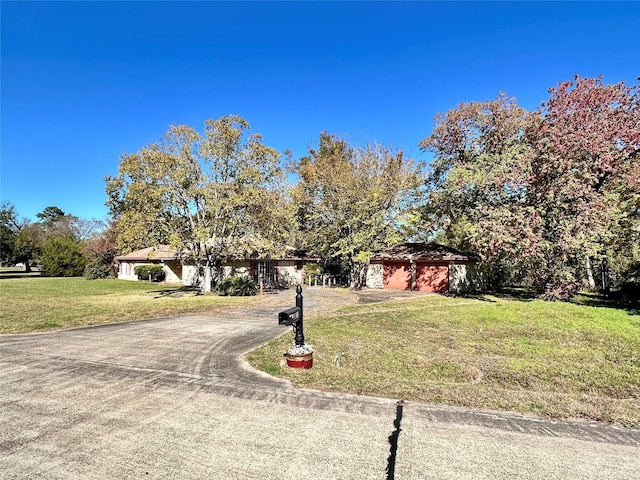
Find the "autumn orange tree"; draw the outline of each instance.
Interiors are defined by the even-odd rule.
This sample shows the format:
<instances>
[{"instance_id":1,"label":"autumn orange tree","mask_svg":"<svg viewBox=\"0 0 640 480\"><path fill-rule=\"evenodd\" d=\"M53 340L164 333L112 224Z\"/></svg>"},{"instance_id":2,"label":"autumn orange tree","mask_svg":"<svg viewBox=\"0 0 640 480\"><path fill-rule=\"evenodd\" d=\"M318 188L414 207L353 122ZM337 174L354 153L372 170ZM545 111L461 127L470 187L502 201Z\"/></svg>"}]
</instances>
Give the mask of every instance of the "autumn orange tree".
<instances>
[{"instance_id":1,"label":"autumn orange tree","mask_svg":"<svg viewBox=\"0 0 640 480\"><path fill-rule=\"evenodd\" d=\"M421 142L421 147L435 153L429 181L429 203L423 214L435 223L452 244L478 251L497 270L515 272L547 299L567 299L586 281L595 288L594 263L604 274L603 265L623 267L639 255L640 233L640 169L638 162L640 147L640 98L638 85L628 86L623 83L605 85L602 78L583 78L576 76L573 81L564 82L549 90L550 98L534 113L517 106L516 100L502 94L494 101L464 103L443 115L438 115L433 133Z\"/></svg>"},{"instance_id":2,"label":"autumn orange tree","mask_svg":"<svg viewBox=\"0 0 640 480\"><path fill-rule=\"evenodd\" d=\"M82 248L82 254L86 260L86 264L84 274L85 278L91 280L103 278L108 278L116 276L115 258L119 253L117 246L117 241L118 231L117 222L111 221L105 229L95 234L85 242Z\"/></svg>"}]
</instances>

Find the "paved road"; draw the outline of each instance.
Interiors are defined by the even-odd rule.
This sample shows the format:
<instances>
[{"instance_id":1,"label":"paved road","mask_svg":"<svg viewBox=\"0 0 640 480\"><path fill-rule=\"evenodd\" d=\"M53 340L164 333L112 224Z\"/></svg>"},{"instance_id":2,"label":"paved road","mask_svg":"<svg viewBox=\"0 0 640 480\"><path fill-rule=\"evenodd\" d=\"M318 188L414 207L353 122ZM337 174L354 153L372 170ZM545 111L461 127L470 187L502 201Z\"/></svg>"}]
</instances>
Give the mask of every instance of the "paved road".
<instances>
[{"instance_id":1,"label":"paved road","mask_svg":"<svg viewBox=\"0 0 640 480\"><path fill-rule=\"evenodd\" d=\"M40 334L0 336L0 479L118 479L123 478L176 479L489 479L640 479L640 431L576 422L555 422L528 417L436 407L414 403L399 404L396 400L327 393L294 388L288 383L250 369L240 355L284 332L276 323L277 304L293 305L293 291L270 299L265 307L218 317L192 315ZM309 312L353 302L354 298L333 290L305 289L305 306Z\"/></svg>"}]
</instances>

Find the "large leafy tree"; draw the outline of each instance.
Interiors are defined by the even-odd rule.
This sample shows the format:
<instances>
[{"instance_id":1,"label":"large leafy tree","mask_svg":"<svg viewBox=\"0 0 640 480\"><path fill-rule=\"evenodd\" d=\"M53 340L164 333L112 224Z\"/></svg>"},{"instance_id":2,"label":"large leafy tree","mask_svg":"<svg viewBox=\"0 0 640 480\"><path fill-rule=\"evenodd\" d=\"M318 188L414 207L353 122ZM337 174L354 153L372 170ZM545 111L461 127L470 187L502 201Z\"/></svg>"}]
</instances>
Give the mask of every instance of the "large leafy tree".
<instances>
[{"instance_id":1,"label":"large leafy tree","mask_svg":"<svg viewBox=\"0 0 640 480\"><path fill-rule=\"evenodd\" d=\"M39 238L39 259L44 266L43 275L48 276L82 276L85 266L86 260L82 254L83 247L88 239L104 228L103 222L96 220L86 220L67 213L55 206L49 206L35 216L40 220L32 226L30 235L32 239Z\"/></svg>"},{"instance_id":2,"label":"large leafy tree","mask_svg":"<svg viewBox=\"0 0 640 480\"><path fill-rule=\"evenodd\" d=\"M35 216L39 219L38 223L44 232L45 237L68 238L81 243L86 241L103 230L105 226L104 222L95 219L89 220L85 219L66 213L58 207L54 206L49 206Z\"/></svg>"},{"instance_id":3,"label":"large leafy tree","mask_svg":"<svg viewBox=\"0 0 640 480\"><path fill-rule=\"evenodd\" d=\"M43 231L39 223L32 223L25 221L21 226L15 239L14 262L23 264L25 272L31 272L31 267L30 265L33 260L41 260L42 249L45 238Z\"/></svg>"},{"instance_id":4,"label":"large leafy tree","mask_svg":"<svg viewBox=\"0 0 640 480\"><path fill-rule=\"evenodd\" d=\"M41 257L44 266L43 275L51 277L70 277L83 275L86 261L81 252L82 244L74 239L64 236L49 236L43 241Z\"/></svg>"},{"instance_id":5,"label":"large leafy tree","mask_svg":"<svg viewBox=\"0 0 640 480\"><path fill-rule=\"evenodd\" d=\"M309 148L309 155L295 163L295 170L299 177L299 181L292 191L299 227L299 243L327 260L338 260L349 266L352 277L352 285L358 287L363 283L364 268L368 255L375 250L402 240L401 228L407 224L423 182L421 165L404 157L401 151L394 151L379 144L369 144L362 146L352 146L344 139L325 133L321 133L318 148Z\"/></svg>"},{"instance_id":6,"label":"large leafy tree","mask_svg":"<svg viewBox=\"0 0 640 480\"><path fill-rule=\"evenodd\" d=\"M42 250L43 232L40 223L32 223L26 219L21 218L18 214L13 204L4 200L0 206L0 259L3 265L10 265L18 263L22 263L26 272L31 272L31 261L38 257Z\"/></svg>"},{"instance_id":7,"label":"large leafy tree","mask_svg":"<svg viewBox=\"0 0 640 480\"><path fill-rule=\"evenodd\" d=\"M587 79L576 77L573 82L565 82L550 90L550 99L536 112L528 112L517 106L516 101L501 94L495 101L463 104L446 114L437 116L433 134L422 141L421 146L436 153L430 177L430 205L425 214L433 217L452 243L479 251L494 266L505 266L528 277L532 285L547 298L566 298L572 295L585 277L589 277L591 261L597 254L601 257L615 245L632 245L637 236L639 177L637 158L640 144L640 112L638 104L638 87L628 87L623 84L604 85L601 78Z\"/></svg>"},{"instance_id":8,"label":"large leafy tree","mask_svg":"<svg viewBox=\"0 0 640 480\"><path fill-rule=\"evenodd\" d=\"M232 115L205 121L205 133L201 134L191 127L183 125L170 127L163 139L136 152L122 156L117 177L107 177L108 205L114 218L118 221L118 245L124 251L160 243L169 243L197 264L203 275L203 291L210 291L222 262L251 253L270 254L283 250L288 231L286 227L289 209L286 200L285 178L279 166L279 153L271 147L264 145L259 134L250 132L250 125L243 118Z\"/></svg>"},{"instance_id":9,"label":"large leafy tree","mask_svg":"<svg viewBox=\"0 0 640 480\"><path fill-rule=\"evenodd\" d=\"M43 211L36 214L37 218L44 223L54 223L64 218L66 214L63 210L56 206L47 206Z\"/></svg>"},{"instance_id":10,"label":"large leafy tree","mask_svg":"<svg viewBox=\"0 0 640 480\"><path fill-rule=\"evenodd\" d=\"M536 176L531 193L543 213L545 246L537 262L548 275L537 276L538 282L554 285L559 294L575 290L584 276L595 287L591 266L595 261L607 263L607 257L616 257L620 254L631 260L640 241L639 223L640 167L638 160L640 152L640 92L638 84L630 87L622 83L605 85L602 78L581 78L576 76L573 81L562 82L550 90L550 99L539 109L543 119L538 129L532 132L531 141L538 147L533 166ZM564 268L550 268L552 262Z\"/></svg>"},{"instance_id":11,"label":"large leafy tree","mask_svg":"<svg viewBox=\"0 0 640 480\"><path fill-rule=\"evenodd\" d=\"M438 114L433 134L421 142L421 147L436 152L436 157L432 163L429 179L429 201L423 213L424 218L443 231L445 240L459 248L477 251L493 265L511 264L514 258L525 260L535 253L537 226L534 208L529 204L527 196L532 175L531 163L534 153L524 134L525 130L537 121L535 116L517 105L515 99L502 94L492 101L464 103L444 115Z\"/></svg>"},{"instance_id":12,"label":"large leafy tree","mask_svg":"<svg viewBox=\"0 0 640 480\"><path fill-rule=\"evenodd\" d=\"M21 226L19 218L13 204L7 201L3 201L0 205L0 264L4 266L14 263L16 250L16 238L19 232Z\"/></svg>"}]
</instances>

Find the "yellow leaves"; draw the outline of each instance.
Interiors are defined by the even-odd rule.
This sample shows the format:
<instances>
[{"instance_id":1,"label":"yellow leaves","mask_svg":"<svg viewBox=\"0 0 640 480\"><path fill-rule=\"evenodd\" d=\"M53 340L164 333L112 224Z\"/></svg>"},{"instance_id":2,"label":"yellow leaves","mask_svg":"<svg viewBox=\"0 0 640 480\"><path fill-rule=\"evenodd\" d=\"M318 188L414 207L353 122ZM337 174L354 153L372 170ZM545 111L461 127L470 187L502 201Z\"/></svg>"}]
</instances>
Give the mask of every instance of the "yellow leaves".
<instances>
[{"instance_id":1,"label":"yellow leaves","mask_svg":"<svg viewBox=\"0 0 640 480\"><path fill-rule=\"evenodd\" d=\"M416 197L422 182L421 166L405 158L401 152L392 150L379 144L367 144L363 146L352 147L344 139L324 133L320 137L319 148L309 150L309 155L298 162L298 174L301 180L292 190L292 197L296 203L299 218L305 237L302 243L325 256L354 255L359 251L365 252L380 248L393 238L393 232L400 228L404 212L412 207L412 199Z\"/></svg>"},{"instance_id":2,"label":"yellow leaves","mask_svg":"<svg viewBox=\"0 0 640 480\"><path fill-rule=\"evenodd\" d=\"M354 259L357 263L366 264L368 263L373 253L370 251L359 251L355 257Z\"/></svg>"},{"instance_id":3,"label":"yellow leaves","mask_svg":"<svg viewBox=\"0 0 640 480\"><path fill-rule=\"evenodd\" d=\"M119 176L106 178L113 217L121 219L119 237L122 245L127 248L139 248L150 244L170 242L173 246L189 248L217 243L216 255L219 260L234 255L235 243L227 240L247 234L257 238L264 233L277 231L276 225L290 224L291 209L283 203L284 176L278 166L279 154L277 150L263 144L260 134L250 134L248 122L240 117L232 115L220 119L206 121L204 135L187 125L172 125L159 142L143 147L136 153L123 155L119 168ZM265 242L272 250L273 240ZM278 233L277 240L282 240L282 233Z\"/></svg>"}]
</instances>

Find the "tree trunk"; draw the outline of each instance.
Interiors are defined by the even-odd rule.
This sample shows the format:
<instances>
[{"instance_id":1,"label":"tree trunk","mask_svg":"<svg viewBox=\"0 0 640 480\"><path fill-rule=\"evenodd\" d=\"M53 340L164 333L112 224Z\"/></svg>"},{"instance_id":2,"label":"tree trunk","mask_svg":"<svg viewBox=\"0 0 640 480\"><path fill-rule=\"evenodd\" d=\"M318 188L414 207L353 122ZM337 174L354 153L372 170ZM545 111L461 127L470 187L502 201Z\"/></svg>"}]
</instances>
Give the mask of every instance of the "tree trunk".
<instances>
[{"instance_id":1,"label":"tree trunk","mask_svg":"<svg viewBox=\"0 0 640 480\"><path fill-rule=\"evenodd\" d=\"M594 279L592 267L591 263L590 258L589 256L586 256L586 269L587 277L589 288L590 290L595 291L596 289L596 284Z\"/></svg>"},{"instance_id":2,"label":"tree trunk","mask_svg":"<svg viewBox=\"0 0 640 480\"><path fill-rule=\"evenodd\" d=\"M209 260L201 267L203 274L203 281L201 287L201 291L204 293L209 293L213 291L213 287L222 279L222 275L223 271L222 262L214 259L215 260Z\"/></svg>"},{"instance_id":3,"label":"tree trunk","mask_svg":"<svg viewBox=\"0 0 640 480\"><path fill-rule=\"evenodd\" d=\"M366 283L366 277L367 265L361 263L350 261L350 278L351 288L360 290Z\"/></svg>"},{"instance_id":4,"label":"tree trunk","mask_svg":"<svg viewBox=\"0 0 640 480\"><path fill-rule=\"evenodd\" d=\"M602 259L601 266L601 275L602 291L605 293L609 293L609 289L610 287L609 283L608 266L607 258L606 257Z\"/></svg>"},{"instance_id":5,"label":"tree trunk","mask_svg":"<svg viewBox=\"0 0 640 480\"><path fill-rule=\"evenodd\" d=\"M201 289L202 293L209 293L212 291L213 277L213 266L207 264L204 266L203 279L203 283Z\"/></svg>"},{"instance_id":6,"label":"tree trunk","mask_svg":"<svg viewBox=\"0 0 640 480\"><path fill-rule=\"evenodd\" d=\"M366 282L368 270L368 264L362 264L361 268L360 269L360 284L359 288L362 289L360 288L366 287Z\"/></svg>"},{"instance_id":7,"label":"tree trunk","mask_svg":"<svg viewBox=\"0 0 640 480\"><path fill-rule=\"evenodd\" d=\"M353 255L352 254L349 260L349 270L350 284L350 288L355 289L357 289L357 278L358 278L356 269L356 265L354 261L352 259Z\"/></svg>"}]
</instances>

